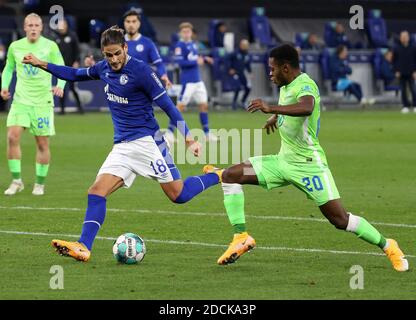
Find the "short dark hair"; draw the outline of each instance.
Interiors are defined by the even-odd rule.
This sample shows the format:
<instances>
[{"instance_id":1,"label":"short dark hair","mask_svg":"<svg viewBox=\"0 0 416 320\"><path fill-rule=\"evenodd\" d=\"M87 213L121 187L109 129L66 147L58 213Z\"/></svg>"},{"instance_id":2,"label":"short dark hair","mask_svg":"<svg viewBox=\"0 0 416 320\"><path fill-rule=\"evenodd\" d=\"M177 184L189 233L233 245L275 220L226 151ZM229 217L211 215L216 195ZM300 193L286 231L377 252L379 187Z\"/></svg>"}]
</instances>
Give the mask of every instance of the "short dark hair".
<instances>
[{"instance_id":1,"label":"short dark hair","mask_svg":"<svg viewBox=\"0 0 416 320\"><path fill-rule=\"evenodd\" d=\"M270 51L269 56L269 57L274 59L277 64L281 65L285 63L289 64L291 67L295 68L299 68L299 54L297 50L292 45L288 44L284 44L282 45L274 48Z\"/></svg>"},{"instance_id":2,"label":"short dark hair","mask_svg":"<svg viewBox=\"0 0 416 320\"><path fill-rule=\"evenodd\" d=\"M126 42L124 36L124 31L116 25L114 25L103 32L101 36L101 48L102 48L109 45L119 45L124 46Z\"/></svg>"},{"instance_id":3,"label":"short dark hair","mask_svg":"<svg viewBox=\"0 0 416 320\"><path fill-rule=\"evenodd\" d=\"M336 53L337 57L344 49L347 49L347 46L346 46L342 44L340 45L336 48Z\"/></svg>"},{"instance_id":4,"label":"short dark hair","mask_svg":"<svg viewBox=\"0 0 416 320\"><path fill-rule=\"evenodd\" d=\"M123 18L123 22L127 17L132 16L136 16L140 22L141 20L140 13L136 10L131 9L133 10L128 10L128 11L124 13Z\"/></svg>"}]
</instances>

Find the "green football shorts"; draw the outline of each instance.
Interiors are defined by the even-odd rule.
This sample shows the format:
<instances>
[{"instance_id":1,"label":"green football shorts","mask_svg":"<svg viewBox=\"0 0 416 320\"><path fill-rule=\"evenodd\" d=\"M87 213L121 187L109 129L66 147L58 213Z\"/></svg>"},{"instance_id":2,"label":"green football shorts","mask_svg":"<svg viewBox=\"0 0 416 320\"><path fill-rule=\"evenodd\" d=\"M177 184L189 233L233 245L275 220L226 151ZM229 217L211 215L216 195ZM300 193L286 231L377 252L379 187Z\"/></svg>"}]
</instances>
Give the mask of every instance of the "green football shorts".
<instances>
[{"instance_id":1,"label":"green football shorts","mask_svg":"<svg viewBox=\"0 0 416 320\"><path fill-rule=\"evenodd\" d=\"M7 119L7 127L16 126L27 128L29 128L30 132L35 136L50 136L55 135L54 120L54 109L50 107L46 107L38 106L32 107L21 105L12 104Z\"/></svg>"},{"instance_id":2,"label":"green football shorts","mask_svg":"<svg viewBox=\"0 0 416 320\"><path fill-rule=\"evenodd\" d=\"M339 194L330 170L327 166L321 165L314 163L294 164L290 164L285 161L278 155L267 155L265 156L258 156L249 158L258 179L259 185L269 190L279 187L286 186L291 184L304 192L310 200L314 200L319 207L331 200L340 198Z\"/></svg>"}]
</instances>

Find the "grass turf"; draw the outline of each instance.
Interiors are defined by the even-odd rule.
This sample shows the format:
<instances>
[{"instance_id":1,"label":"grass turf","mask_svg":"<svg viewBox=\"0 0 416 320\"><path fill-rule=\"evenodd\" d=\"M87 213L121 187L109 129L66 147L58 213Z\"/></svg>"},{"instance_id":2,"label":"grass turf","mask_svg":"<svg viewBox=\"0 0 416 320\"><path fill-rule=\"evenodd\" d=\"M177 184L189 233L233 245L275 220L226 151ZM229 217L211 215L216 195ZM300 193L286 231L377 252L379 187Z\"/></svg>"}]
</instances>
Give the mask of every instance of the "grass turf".
<instances>
[{"instance_id":1,"label":"grass turf","mask_svg":"<svg viewBox=\"0 0 416 320\"><path fill-rule=\"evenodd\" d=\"M413 287L416 277L414 272L400 273L394 271L386 257L360 253L381 253L379 249L360 240L350 233L338 231L329 224L312 218L321 218L319 210L298 190L291 186L267 192L256 186L245 186L247 225L260 247L229 266L216 266L216 260L232 238L232 230L224 213L221 188L217 186L201 194L189 203L181 206L173 204L166 198L157 183L139 177L131 189L118 191L108 199L108 208L122 211L110 210L99 236L113 238L124 232L138 233L147 240L148 252L142 264L130 266L117 264L111 254L112 240L96 239L91 262L81 263L56 255L50 246L50 239L66 237L57 235L79 235L86 205L86 192L112 145L112 128L109 114L88 114L84 116L70 115L56 117L57 134L51 141L52 158L45 197L31 196L34 179L34 142L29 133L25 133L22 142L23 157L22 170L26 190L13 197L0 196L0 299L416 299L416 294ZM405 253L415 256L414 241L416 218L414 214L415 200L413 193L416 152L414 145L416 115L404 115L391 111L370 112L354 111L334 111L322 113L320 138L344 204L351 211L371 221L406 225L396 226L382 224L376 226L385 236L397 239ZM224 112L210 114L211 126L215 128L258 128L262 126L266 115ZM64 290L49 289L50 267L58 264L64 268ZM348 272L354 264L364 268L364 290L352 290L349 285L352 275ZM263 135L263 154L277 153L280 139L276 135L270 136ZM11 180L4 155L0 160L0 188L5 189ZM201 173L202 164L190 165L178 165L183 177ZM197 113L186 113L185 117L191 127L199 127ZM6 129L3 125L0 131L4 153ZM166 116L157 114L162 126L168 125ZM39 234L10 234L3 231L20 231ZM416 259L410 256L409 261L412 268ZM322 251L303 251L299 249L318 249ZM5 115L0 120L5 124Z\"/></svg>"}]
</instances>

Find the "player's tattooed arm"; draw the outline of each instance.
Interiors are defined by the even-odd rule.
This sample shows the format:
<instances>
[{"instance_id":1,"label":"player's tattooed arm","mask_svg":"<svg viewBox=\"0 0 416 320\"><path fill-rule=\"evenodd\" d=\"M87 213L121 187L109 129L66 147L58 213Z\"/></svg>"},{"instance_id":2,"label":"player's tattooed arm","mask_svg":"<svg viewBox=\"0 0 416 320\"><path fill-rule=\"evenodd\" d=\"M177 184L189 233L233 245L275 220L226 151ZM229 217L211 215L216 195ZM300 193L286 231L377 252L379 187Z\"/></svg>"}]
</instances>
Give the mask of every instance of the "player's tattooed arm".
<instances>
[{"instance_id":1,"label":"player's tattooed arm","mask_svg":"<svg viewBox=\"0 0 416 320\"><path fill-rule=\"evenodd\" d=\"M251 102L247 109L248 112L253 113L257 111L261 111L264 113L269 113L285 115L299 117L304 116L308 116L312 114L314 107L314 97L307 95L308 96L303 96L299 98L298 102L294 104L281 106L280 105L272 106L268 105L266 102L261 99L256 99Z\"/></svg>"}]
</instances>

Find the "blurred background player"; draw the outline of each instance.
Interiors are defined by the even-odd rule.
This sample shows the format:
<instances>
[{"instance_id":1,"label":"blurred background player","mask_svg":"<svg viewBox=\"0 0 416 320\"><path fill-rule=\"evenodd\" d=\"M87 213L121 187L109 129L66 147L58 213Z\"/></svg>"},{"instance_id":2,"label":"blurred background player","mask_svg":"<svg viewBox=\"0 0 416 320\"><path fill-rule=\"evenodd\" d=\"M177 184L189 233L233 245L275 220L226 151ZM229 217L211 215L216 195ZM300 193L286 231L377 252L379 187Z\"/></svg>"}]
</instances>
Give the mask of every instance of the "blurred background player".
<instances>
[{"instance_id":1,"label":"blurred background player","mask_svg":"<svg viewBox=\"0 0 416 320\"><path fill-rule=\"evenodd\" d=\"M408 113L411 106L410 102L408 98L408 93L407 89L409 88L411 93L412 99L412 104L414 112L416 112L416 88L415 84L416 78L416 47L410 43L409 31L405 30L400 32L400 42L394 49L393 58L393 62L396 78L398 78L400 83L402 103L402 113Z\"/></svg>"},{"instance_id":2,"label":"blurred background player","mask_svg":"<svg viewBox=\"0 0 416 320\"><path fill-rule=\"evenodd\" d=\"M200 122L204 132L207 141L212 142L218 141L218 138L210 132L208 117L208 97L205 85L201 78L199 67L205 63L213 64L213 60L211 57L199 55L197 46L192 39L193 33L193 25L188 22L184 22L179 25L180 39L176 45L174 52L174 58L180 67L180 80L182 87L181 94L177 106L179 111L183 112L188 104L193 100L199 105L200 115ZM166 140L171 144L174 142L174 131L177 125L170 120L168 129L165 135Z\"/></svg>"},{"instance_id":3,"label":"blurred background player","mask_svg":"<svg viewBox=\"0 0 416 320\"><path fill-rule=\"evenodd\" d=\"M80 66L80 53L79 42L77 34L71 30L69 30L67 19L63 19L58 22L58 26L54 33L55 38L54 39L58 46L62 54L64 61L65 65L70 66L76 68ZM79 113L83 114L84 112L78 93L73 82L67 82L64 91L64 96L60 99L61 115L65 114L65 103L69 91L72 92L76 103L77 109Z\"/></svg>"},{"instance_id":4,"label":"blurred background player","mask_svg":"<svg viewBox=\"0 0 416 320\"><path fill-rule=\"evenodd\" d=\"M251 85L250 85L246 75L246 70L249 74L250 79L251 77L251 58L249 54L249 41L246 39L242 39L239 44L239 48L235 52L230 55L230 65L229 74L237 80L239 84L238 89L235 90L232 105L232 109L235 110L239 107L245 109L246 100L251 90ZM242 88L244 91L241 101L241 103L238 103L238 96L241 90Z\"/></svg>"},{"instance_id":5,"label":"blurred background player","mask_svg":"<svg viewBox=\"0 0 416 320\"><path fill-rule=\"evenodd\" d=\"M156 46L151 39L142 35L139 31L141 24L140 15L137 10L128 10L123 16L123 20L125 32L125 39L128 46L128 51L129 55L139 60L141 60L154 67L160 79L164 82L167 89L169 89L172 85L167 75L166 69ZM90 56L85 59L85 66L91 66L95 64L94 57Z\"/></svg>"},{"instance_id":6,"label":"blurred background player","mask_svg":"<svg viewBox=\"0 0 416 320\"><path fill-rule=\"evenodd\" d=\"M128 46L128 51L129 55L135 58L143 61L155 67L158 75L168 89L172 86L172 84L169 79L167 75L166 69L164 65L161 57L156 46L151 39L146 37L139 33L139 31L141 24L140 16L138 12L134 10L130 10L124 14L124 28L126 32L125 36Z\"/></svg>"},{"instance_id":7,"label":"blurred background player","mask_svg":"<svg viewBox=\"0 0 416 320\"><path fill-rule=\"evenodd\" d=\"M247 184L258 185L268 190L289 185L293 185L304 192L308 198L314 201L324 216L338 229L352 232L365 241L382 249L392 264L396 271L407 271L409 267L404 255L395 240L387 239L364 218L346 211L343 206L334 180L326 159L325 153L319 142L318 135L320 127L320 96L318 87L308 74L301 72L299 66L299 55L295 48L290 45L283 45L272 50L269 55L270 73L270 78L280 89L278 105L272 106L260 99L253 100L247 110L252 113L258 111L272 115L267 121L263 128L267 130L267 134L279 129L281 140L281 146L279 154L252 157L243 163L221 170L209 165L204 166L204 172L216 172L221 179L224 193L224 203L228 217L234 228L234 238L228 249L218 260L218 264L224 265L235 262L242 254L253 248L256 244L253 238L246 232L244 212L244 194L241 184Z\"/></svg>"},{"instance_id":8,"label":"blurred background player","mask_svg":"<svg viewBox=\"0 0 416 320\"><path fill-rule=\"evenodd\" d=\"M89 260L93 243L97 233L104 221L106 212L106 200L109 195L122 187L130 187L138 174L157 181L166 195L172 202L179 204L185 203L208 188L219 183L218 174L210 173L198 176L192 176L182 180L178 169L173 161L160 132L158 123L154 116L152 104L156 103L174 122L180 124L179 130L184 137L188 149L197 157L200 153L200 144L194 140L181 114L168 96L166 91L158 77L148 64L142 61L135 59L128 55L128 50L123 31L117 27L112 27L103 32L101 39L101 48L105 59L91 67L77 69L53 64L40 60L32 54L25 55L24 62L46 70L58 77L71 81L101 80L106 83L105 90L114 127L114 146L98 173L96 180L88 191L88 205L80 239L76 242L71 242L59 240L52 240L52 244L60 254L73 257L78 260L85 261Z\"/></svg>"},{"instance_id":9,"label":"blurred background player","mask_svg":"<svg viewBox=\"0 0 416 320\"><path fill-rule=\"evenodd\" d=\"M63 89L66 81L59 80L56 87L52 87L52 78L51 74L32 66L21 63L24 55L30 52L36 54L44 60L61 65L65 63L56 43L43 37L41 34L43 27L42 21L39 15L32 13L25 17L24 24L25 38L12 42L8 50L6 65L2 74L1 97L6 100L11 98L9 88L12 78L13 72L16 68L17 81L12 104L7 119L7 150L8 166L13 178L12 182L9 187L3 194L8 195L13 195L23 190L24 186L21 176L21 157L20 139L23 131L27 128L34 135L37 147L36 158L36 180L32 194L37 195L44 195L44 183L48 172L50 159L49 136L55 135L54 120L54 102L53 95L63 98Z\"/></svg>"}]
</instances>

